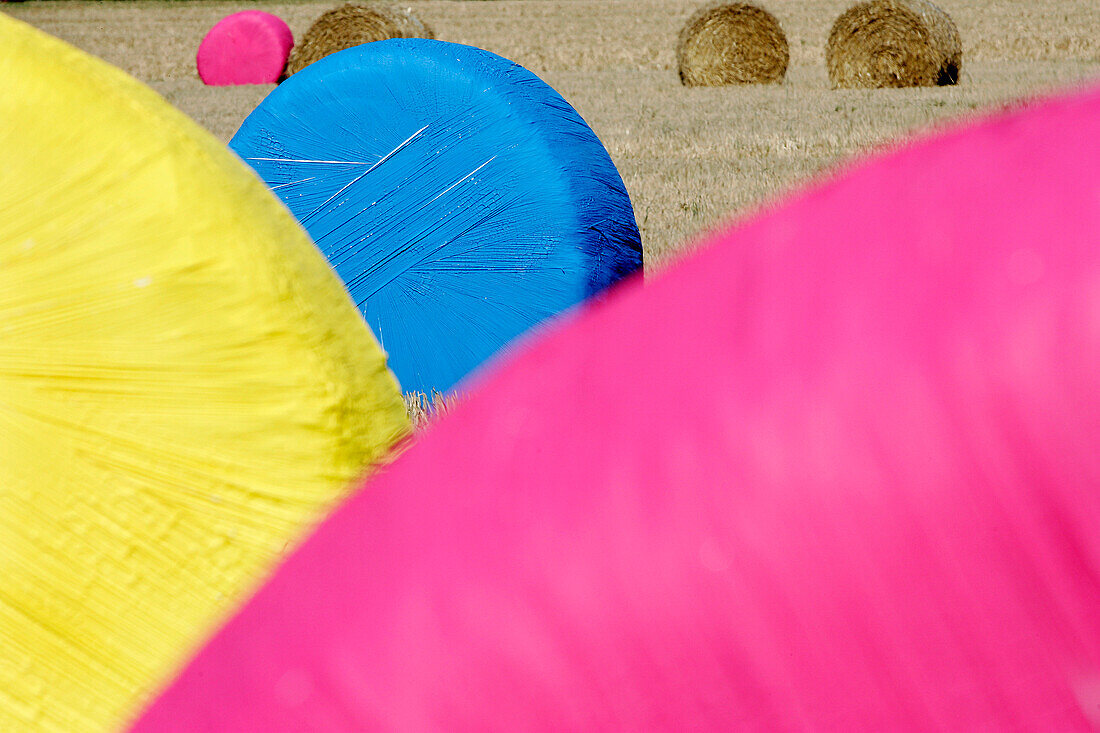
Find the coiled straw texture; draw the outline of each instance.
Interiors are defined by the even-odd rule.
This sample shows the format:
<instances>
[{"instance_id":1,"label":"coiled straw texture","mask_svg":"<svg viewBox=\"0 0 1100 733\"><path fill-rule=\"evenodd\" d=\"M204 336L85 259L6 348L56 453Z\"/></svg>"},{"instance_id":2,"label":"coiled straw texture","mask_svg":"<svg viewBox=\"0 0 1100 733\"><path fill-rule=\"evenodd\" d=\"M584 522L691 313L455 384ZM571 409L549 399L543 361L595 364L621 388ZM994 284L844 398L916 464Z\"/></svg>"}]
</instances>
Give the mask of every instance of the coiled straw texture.
<instances>
[{"instance_id":1,"label":"coiled straw texture","mask_svg":"<svg viewBox=\"0 0 1100 733\"><path fill-rule=\"evenodd\" d=\"M379 5L358 5L349 3L324 13L316 20L290 54L286 70L288 76L333 53L363 44L391 38L434 38L434 31L410 12L394 7Z\"/></svg>"},{"instance_id":2,"label":"coiled straw texture","mask_svg":"<svg viewBox=\"0 0 1100 733\"><path fill-rule=\"evenodd\" d=\"M834 87L874 88L949 85L957 83L962 61L962 45L958 29L948 14L928 0L871 0L854 6L840 16L833 25L826 46L826 63L830 79Z\"/></svg>"},{"instance_id":3,"label":"coiled straw texture","mask_svg":"<svg viewBox=\"0 0 1100 733\"><path fill-rule=\"evenodd\" d=\"M689 86L716 86L720 85L780 82L784 77L789 59L788 44L782 29L774 16L762 8L746 3L718 3L703 7L690 18L680 33L677 45L677 57L680 77L683 84Z\"/></svg>"}]
</instances>

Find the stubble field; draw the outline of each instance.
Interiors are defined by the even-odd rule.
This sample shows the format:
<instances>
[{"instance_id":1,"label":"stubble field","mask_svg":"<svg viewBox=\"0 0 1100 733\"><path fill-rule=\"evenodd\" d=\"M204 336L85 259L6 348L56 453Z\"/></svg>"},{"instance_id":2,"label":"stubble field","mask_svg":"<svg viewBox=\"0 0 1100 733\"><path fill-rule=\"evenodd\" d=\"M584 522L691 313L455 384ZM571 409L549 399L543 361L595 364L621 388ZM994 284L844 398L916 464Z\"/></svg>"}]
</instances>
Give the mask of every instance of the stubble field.
<instances>
[{"instance_id":1,"label":"stubble field","mask_svg":"<svg viewBox=\"0 0 1100 733\"><path fill-rule=\"evenodd\" d=\"M956 21L965 46L959 86L927 89L832 90L824 68L824 44L832 21L852 0L775 0L765 4L781 21L792 52L786 81L780 85L694 89L681 87L675 71L674 45L680 29L700 0L490 0L423 0L403 4L434 28L439 39L482 47L525 65L558 90L585 118L608 149L632 197L650 273L689 248L699 234L770 199L854 155L925 128L1048 91L1100 79L1100 1L943 0L940 4ZM5 11L127 70L224 141L273 86L221 88L203 86L194 69L194 53L205 31L222 16L241 9L260 8L283 17L299 39L316 16L339 2L96 2L54 0L5 6Z\"/></svg>"}]
</instances>

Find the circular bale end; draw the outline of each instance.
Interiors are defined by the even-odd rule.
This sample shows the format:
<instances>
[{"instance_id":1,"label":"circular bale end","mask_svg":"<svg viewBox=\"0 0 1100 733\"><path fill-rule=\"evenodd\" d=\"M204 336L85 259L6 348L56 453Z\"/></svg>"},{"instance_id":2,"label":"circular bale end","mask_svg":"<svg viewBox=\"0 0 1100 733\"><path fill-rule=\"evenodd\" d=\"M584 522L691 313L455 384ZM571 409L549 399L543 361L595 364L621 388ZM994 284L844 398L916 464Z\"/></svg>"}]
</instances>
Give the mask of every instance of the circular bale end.
<instances>
[{"instance_id":1,"label":"circular bale end","mask_svg":"<svg viewBox=\"0 0 1100 733\"><path fill-rule=\"evenodd\" d=\"M283 72L293 43L293 36L287 24L277 16L261 11L251 10L232 14L222 19L212 27L201 42L196 55L196 63L199 76L206 85L220 86L276 83Z\"/></svg>"},{"instance_id":2,"label":"circular bale end","mask_svg":"<svg viewBox=\"0 0 1100 733\"><path fill-rule=\"evenodd\" d=\"M712 86L757 83L775 83L783 80L789 61L788 43L780 25L773 15L759 7L746 3L717 3L702 8L689 19L680 34L677 45L677 58L681 82L687 86Z\"/></svg>"},{"instance_id":3,"label":"circular bale end","mask_svg":"<svg viewBox=\"0 0 1100 733\"><path fill-rule=\"evenodd\" d=\"M325 12L312 25L291 53L286 68L287 76L294 74L309 65L331 54L359 45L392 38L419 38L434 39L434 33L432 29L409 12L399 8L379 5L358 5L349 3Z\"/></svg>"},{"instance_id":4,"label":"circular bale end","mask_svg":"<svg viewBox=\"0 0 1100 733\"><path fill-rule=\"evenodd\" d=\"M642 267L641 241L628 193L607 151L577 112L551 87L517 64L474 47L423 39L391 39L341 51L317 62L280 85L249 115L229 144L296 216L345 283L349 294L389 355L388 363L405 392L450 394L469 373L537 325L590 299Z\"/></svg>"},{"instance_id":5,"label":"circular bale end","mask_svg":"<svg viewBox=\"0 0 1100 733\"><path fill-rule=\"evenodd\" d=\"M826 44L826 64L833 87L870 88L951 85L957 83L962 61L962 45L958 29L947 13L927 0L873 0L854 5L835 21Z\"/></svg>"}]
</instances>

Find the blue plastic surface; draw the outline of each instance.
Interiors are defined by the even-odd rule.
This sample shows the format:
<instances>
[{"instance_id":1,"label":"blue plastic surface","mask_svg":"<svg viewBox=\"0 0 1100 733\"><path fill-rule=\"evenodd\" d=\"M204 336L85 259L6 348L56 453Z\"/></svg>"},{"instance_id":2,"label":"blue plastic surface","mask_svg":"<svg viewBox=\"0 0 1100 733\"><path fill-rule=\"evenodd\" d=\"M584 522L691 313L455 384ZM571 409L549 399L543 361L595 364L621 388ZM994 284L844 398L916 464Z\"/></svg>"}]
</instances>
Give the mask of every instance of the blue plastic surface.
<instances>
[{"instance_id":1,"label":"blue plastic surface","mask_svg":"<svg viewBox=\"0 0 1100 733\"><path fill-rule=\"evenodd\" d=\"M390 357L390 365L405 391L449 390L471 370L529 327L595 294L641 266L640 240L629 198L612 161L590 128L563 98L528 70L481 49L431 40L403 39L375 42L336 53L307 67L276 88L244 122L229 144L289 207L333 265Z\"/></svg>"}]
</instances>

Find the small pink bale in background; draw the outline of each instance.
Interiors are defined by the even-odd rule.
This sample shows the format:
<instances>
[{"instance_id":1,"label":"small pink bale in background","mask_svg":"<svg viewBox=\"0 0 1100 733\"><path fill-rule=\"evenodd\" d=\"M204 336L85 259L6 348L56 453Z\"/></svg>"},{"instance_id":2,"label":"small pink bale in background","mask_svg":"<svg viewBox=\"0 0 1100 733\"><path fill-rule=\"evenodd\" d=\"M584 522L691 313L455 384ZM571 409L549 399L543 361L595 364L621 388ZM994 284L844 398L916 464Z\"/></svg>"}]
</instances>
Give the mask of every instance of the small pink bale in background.
<instances>
[{"instance_id":1,"label":"small pink bale in background","mask_svg":"<svg viewBox=\"0 0 1100 733\"><path fill-rule=\"evenodd\" d=\"M293 41L292 33L286 23L277 16L261 11L251 10L230 14L214 25L201 42L196 57L197 68L200 77L206 85L221 86L276 83L283 72Z\"/></svg>"}]
</instances>

